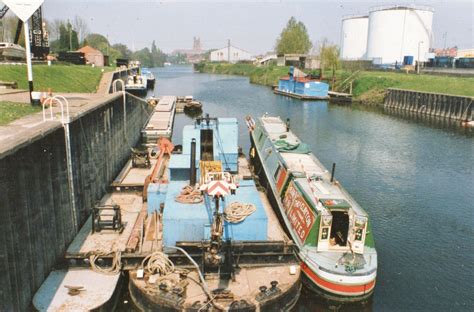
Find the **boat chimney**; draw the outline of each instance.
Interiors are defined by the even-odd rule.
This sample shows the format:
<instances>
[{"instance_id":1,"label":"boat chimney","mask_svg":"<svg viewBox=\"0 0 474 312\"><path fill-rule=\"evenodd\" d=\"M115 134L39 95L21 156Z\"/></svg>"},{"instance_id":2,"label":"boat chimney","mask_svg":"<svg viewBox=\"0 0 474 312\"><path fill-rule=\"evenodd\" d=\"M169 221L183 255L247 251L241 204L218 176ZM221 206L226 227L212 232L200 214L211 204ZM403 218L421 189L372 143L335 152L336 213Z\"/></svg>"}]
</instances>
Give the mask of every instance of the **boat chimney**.
<instances>
[{"instance_id":1,"label":"boat chimney","mask_svg":"<svg viewBox=\"0 0 474 312\"><path fill-rule=\"evenodd\" d=\"M191 146L190 163L190 186L194 187L196 183L196 140L193 138L191 142Z\"/></svg>"},{"instance_id":2,"label":"boat chimney","mask_svg":"<svg viewBox=\"0 0 474 312\"><path fill-rule=\"evenodd\" d=\"M288 117L286 120L286 132L289 132L290 128L290 120Z\"/></svg>"},{"instance_id":3,"label":"boat chimney","mask_svg":"<svg viewBox=\"0 0 474 312\"><path fill-rule=\"evenodd\" d=\"M330 182L332 183L334 181L334 177L335 173L336 163L333 163L332 167L331 178Z\"/></svg>"}]
</instances>

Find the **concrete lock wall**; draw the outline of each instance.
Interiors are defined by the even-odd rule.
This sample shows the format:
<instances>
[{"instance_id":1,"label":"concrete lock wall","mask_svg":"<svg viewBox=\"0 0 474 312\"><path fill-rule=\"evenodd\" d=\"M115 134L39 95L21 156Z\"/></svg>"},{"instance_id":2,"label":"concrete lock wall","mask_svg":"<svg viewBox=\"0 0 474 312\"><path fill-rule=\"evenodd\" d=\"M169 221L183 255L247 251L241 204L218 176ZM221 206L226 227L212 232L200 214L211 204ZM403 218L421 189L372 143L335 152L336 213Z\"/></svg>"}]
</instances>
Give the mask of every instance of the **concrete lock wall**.
<instances>
[{"instance_id":1,"label":"concrete lock wall","mask_svg":"<svg viewBox=\"0 0 474 312\"><path fill-rule=\"evenodd\" d=\"M128 94L127 99L127 119L126 140L124 136L123 102L121 97L114 98L111 102L96 107L70 123L72 163L76 213L74 218L68 181L66 155L65 132L63 128L57 129L0 160L0 229L2 236L0 247L0 311L22 311L29 310L33 295L58 261L62 260L66 249L88 217L93 206L106 192L106 188L124 165L130 154L130 145L134 146L140 138L140 130L148 118L150 110L145 102Z\"/></svg>"}]
</instances>

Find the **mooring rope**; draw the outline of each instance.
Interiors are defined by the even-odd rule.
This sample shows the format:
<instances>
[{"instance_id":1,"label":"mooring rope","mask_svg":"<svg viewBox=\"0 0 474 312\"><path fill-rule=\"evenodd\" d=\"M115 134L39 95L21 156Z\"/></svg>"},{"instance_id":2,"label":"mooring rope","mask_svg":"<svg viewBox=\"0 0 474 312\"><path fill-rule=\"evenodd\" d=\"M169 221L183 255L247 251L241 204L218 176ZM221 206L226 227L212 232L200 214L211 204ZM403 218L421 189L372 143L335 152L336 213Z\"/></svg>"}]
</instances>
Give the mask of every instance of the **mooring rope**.
<instances>
[{"instance_id":1,"label":"mooring rope","mask_svg":"<svg viewBox=\"0 0 474 312\"><path fill-rule=\"evenodd\" d=\"M252 204L236 202L233 202L227 206L224 211L224 217L226 221L233 223L237 223L241 222L247 217L256 211L256 206Z\"/></svg>"},{"instance_id":2,"label":"mooring rope","mask_svg":"<svg viewBox=\"0 0 474 312\"><path fill-rule=\"evenodd\" d=\"M169 259L167 255L162 252L154 252L144 258L142 262L142 266L146 273L153 274L158 274L161 276L166 276L170 274L175 271L174 263Z\"/></svg>"},{"instance_id":3,"label":"mooring rope","mask_svg":"<svg viewBox=\"0 0 474 312\"><path fill-rule=\"evenodd\" d=\"M195 204L200 203L203 201L203 197L200 191L196 189L191 186L185 186L184 188L183 186L181 193L175 197L175 200L180 203L189 204Z\"/></svg>"},{"instance_id":4,"label":"mooring rope","mask_svg":"<svg viewBox=\"0 0 474 312\"><path fill-rule=\"evenodd\" d=\"M89 255L89 259L92 270L96 272L109 275L113 275L118 274L121 270L122 266L121 259L121 251L116 250L118 251L104 252L99 251L97 252L93 252ZM102 267L97 264L96 263L97 259L108 256L113 254L112 262L112 266L108 267Z\"/></svg>"}]
</instances>

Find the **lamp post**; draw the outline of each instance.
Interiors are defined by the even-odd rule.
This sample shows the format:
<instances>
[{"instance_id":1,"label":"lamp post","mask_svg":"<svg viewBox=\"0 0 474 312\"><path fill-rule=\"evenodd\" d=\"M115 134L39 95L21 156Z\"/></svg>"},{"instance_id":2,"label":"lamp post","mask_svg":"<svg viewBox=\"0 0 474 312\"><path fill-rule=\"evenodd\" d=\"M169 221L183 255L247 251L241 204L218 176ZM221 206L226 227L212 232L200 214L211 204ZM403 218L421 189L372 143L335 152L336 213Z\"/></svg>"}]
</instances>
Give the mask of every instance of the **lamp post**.
<instances>
[{"instance_id":1,"label":"lamp post","mask_svg":"<svg viewBox=\"0 0 474 312\"><path fill-rule=\"evenodd\" d=\"M417 74L420 74L420 47L422 43L423 45L423 41L419 41L418 44L418 53L417 68Z\"/></svg>"}]
</instances>

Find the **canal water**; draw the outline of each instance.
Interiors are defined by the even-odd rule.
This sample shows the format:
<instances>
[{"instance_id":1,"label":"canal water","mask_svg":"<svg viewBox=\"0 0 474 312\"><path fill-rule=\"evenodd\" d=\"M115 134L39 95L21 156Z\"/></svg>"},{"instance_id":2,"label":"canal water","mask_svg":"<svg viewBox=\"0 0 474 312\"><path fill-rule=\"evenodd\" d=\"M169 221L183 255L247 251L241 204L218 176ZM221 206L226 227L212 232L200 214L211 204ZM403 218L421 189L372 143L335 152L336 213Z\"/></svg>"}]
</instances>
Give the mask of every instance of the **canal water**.
<instances>
[{"instance_id":1,"label":"canal water","mask_svg":"<svg viewBox=\"0 0 474 312\"><path fill-rule=\"evenodd\" d=\"M379 263L376 289L372 301L365 305L345 306L328 305L312 295L304 292L295 311L323 311L327 310L356 311L474 311L474 167L474 132L446 122L402 116L356 107L337 106L323 102L304 102L274 95L269 88L251 84L243 77L192 73L192 67L182 66L174 66L156 69L157 83L154 92L156 96L169 95L192 95L203 102L204 111L218 117L238 117L240 124L240 144L247 153L250 145L244 119L248 113L256 117L266 113L290 119L291 128L302 140L310 145L313 151L326 167L330 168L333 162L337 163L336 177L358 202L371 216ZM182 126L192 123L192 119L180 113L176 120L174 136L175 144L180 144Z\"/></svg>"}]
</instances>

